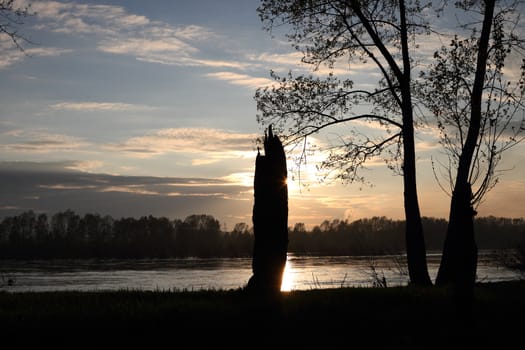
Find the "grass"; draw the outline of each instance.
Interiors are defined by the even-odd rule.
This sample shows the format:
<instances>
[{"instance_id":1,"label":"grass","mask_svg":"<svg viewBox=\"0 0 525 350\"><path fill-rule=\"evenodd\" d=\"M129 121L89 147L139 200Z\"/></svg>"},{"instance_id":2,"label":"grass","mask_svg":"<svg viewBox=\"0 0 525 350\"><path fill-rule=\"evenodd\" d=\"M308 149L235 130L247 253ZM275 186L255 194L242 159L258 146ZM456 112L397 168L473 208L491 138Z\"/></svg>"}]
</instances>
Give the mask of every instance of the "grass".
<instances>
[{"instance_id":1,"label":"grass","mask_svg":"<svg viewBox=\"0 0 525 350\"><path fill-rule=\"evenodd\" d=\"M522 329L525 317L525 281L478 284L475 289L475 298L471 320L458 318L450 290L443 288L396 287L386 288L341 288L286 292L277 297L263 297L247 294L243 290L179 291L155 291L8 293L0 293L0 338L13 344L61 344L73 348L112 344L122 346L141 345L212 345L217 348L246 348L289 345L327 348L343 345L347 347L358 344L373 348L400 346L422 346L436 348L459 343L499 346L523 341Z\"/></svg>"}]
</instances>

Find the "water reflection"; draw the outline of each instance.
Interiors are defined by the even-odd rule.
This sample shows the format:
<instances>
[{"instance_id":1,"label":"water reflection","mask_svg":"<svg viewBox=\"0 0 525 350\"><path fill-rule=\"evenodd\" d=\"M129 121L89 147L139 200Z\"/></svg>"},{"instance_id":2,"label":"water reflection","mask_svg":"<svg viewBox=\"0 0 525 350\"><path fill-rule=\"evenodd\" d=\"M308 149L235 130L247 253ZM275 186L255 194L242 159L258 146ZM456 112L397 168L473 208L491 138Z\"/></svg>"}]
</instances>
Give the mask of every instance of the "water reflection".
<instances>
[{"instance_id":1,"label":"water reflection","mask_svg":"<svg viewBox=\"0 0 525 350\"><path fill-rule=\"evenodd\" d=\"M140 260L84 260L2 261L0 268L0 290L11 291L100 290L189 290L212 289L235 289L245 286L251 274L251 257L240 259L162 259ZM373 281L372 266L381 278L383 275L389 286L404 285L408 282L408 276L401 266L397 265L403 256L359 257L337 257L297 256L289 254L285 269L282 287L283 291L356 286L371 286ZM521 277L518 273L497 265L489 254L480 254L478 269L478 280L487 281L497 281L517 279ZM429 254L428 261L430 275L435 277L439 264L440 254Z\"/></svg>"},{"instance_id":2,"label":"water reflection","mask_svg":"<svg viewBox=\"0 0 525 350\"><path fill-rule=\"evenodd\" d=\"M295 272L293 267L293 263L291 261L291 257L287 255L287 260L285 266L281 288L281 291L287 292L292 290L293 289L294 281L294 276Z\"/></svg>"}]
</instances>

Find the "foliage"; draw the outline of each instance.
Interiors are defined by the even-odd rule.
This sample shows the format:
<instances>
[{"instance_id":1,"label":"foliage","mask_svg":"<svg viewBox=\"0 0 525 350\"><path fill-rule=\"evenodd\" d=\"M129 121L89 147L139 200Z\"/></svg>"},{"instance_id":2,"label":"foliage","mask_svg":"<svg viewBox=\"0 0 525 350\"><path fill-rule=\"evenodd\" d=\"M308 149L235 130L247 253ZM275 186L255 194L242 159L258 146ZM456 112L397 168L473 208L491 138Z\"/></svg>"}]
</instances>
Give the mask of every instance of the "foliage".
<instances>
[{"instance_id":1,"label":"foliage","mask_svg":"<svg viewBox=\"0 0 525 350\"><path fill-rule=\"evenodd\" d=\"M517 63L525 44L525 40L519 37L519 24L520 17L515 2L495 14L492 23L491 37L488 48L482 92L482 106L479 131L468 177L468 181L473 188L472 205L477 206L483 199L486 193L496 185L499 179L498 166L504 152L520 143L524 139L525 121L525 59L521 59L521 66ZM421 73L421 80L415 90L423 103L433 115L440 134L440 141L447 158L446 162L434 161L436 178L444 191L451 195L455 185L455 176L460 163L460 157L464 149L471 122L473 88L477 69L478 41L479 31L470 24L462 26L471 32L469 37L454 36L449 46L444 46L434 54L434 61L427 71ZM467 11L472 12L474 4L463 4ZM442 167L436 170L436 164Z\"/></svg>"},{"instance_id":2,"label":"foliage","mask_svg":"<svg viewBox=\"0 0 525 350\"><path fill-rule=\"evenodd\" d=\"M54 214L50 218L45 214L37 215L31 211L15 216L4 218L0 225L0 258L86 258L91 257L138 258L155 257L159 258L196 256L201 257L211 257L224 256L235 257L250 256L254 237L246 226L238 226L231 232L221 232L219 221L209 215L190 215L184 220L170 220L164 217L157 218L150 215L139 218L128 218L114 219L109 216L88 213L82 217L70 210Z\"/></svg>"},{"instance_id":3,"label":"foliage","mask_svg":"<svg viewBox=\"0 0 525 350\"><path fill-rule=\"evenodd\" d=\"M258 10L260 17L268 31L285 26L289 30L287 37L294 47L303 53L302 62L311 66L315 74L280 76L272 72L275 82L273 86L258 89L255 95L258 111L258 122L264 125L274 125L282 135L287 135L286 143L294 145L300 150L297 160L299 164L306 160L306 148L317 146L306 142L306 137L328 130L332 136L324 148L330 154L319 166L327 171L325 176L352 182L365 182L359 171L369 160L383 154L388 165L399 171L397 161L401 159L401 150L404 122L401 117L403 106L403 84L407 83L411 74L407 70L408 58L403 56L402 38L405 34L411 43L416 35L428 32L428 25L423 11L429 4L421 5L419 1L408 1L402 10L397 1L307 1L282 0L278 1L263 1ZM355 83L348 74L358 67L370 68L371 76L379 76L376 87ZM401 11L407 17L406 26L402 25ZM354 125L349 130L340 127L350 122Z\"/></svg>"},{"instance_id":4,"label":"foliage","mask_svg":"<svg viewBox=\"0 0 525 350\"><path fill-rule=\"evenodd\" d=\"M16 258L33 259L74 258L159 258L195 256L204 257L251 257L253 246L253 230L245 223L237 223L230 232L221 231L219 222L210 215L190 215L185 220L150 217L113 219L113 217L90 213L81 216L68 209L53 215L37 214L31 211L4 218L0 223L0 259ZM404 236L405 222L384 217L372 217L353 221L343 220L325 220L308 231L303 223L298 223L289 229L289 252L301 255L359 255L404 253ZM482 217L475 220L478 244L481 249L509 249L525 243L525 220L493 217ZM427 238L427 250L441 251L447 224L445 219L423 217L423 224Z\"/></svg>"}]
</instances>

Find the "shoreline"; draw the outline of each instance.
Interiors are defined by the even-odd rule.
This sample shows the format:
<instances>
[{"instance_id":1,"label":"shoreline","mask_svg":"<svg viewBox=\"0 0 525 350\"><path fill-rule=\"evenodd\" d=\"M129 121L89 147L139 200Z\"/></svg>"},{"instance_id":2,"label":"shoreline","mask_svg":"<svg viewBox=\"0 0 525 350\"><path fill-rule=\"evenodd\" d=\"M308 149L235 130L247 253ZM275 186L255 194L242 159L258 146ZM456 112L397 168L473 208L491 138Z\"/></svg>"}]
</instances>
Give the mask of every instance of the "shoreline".
<instances>
[{"instance_id":1,"label":"shoreline","mask_svg":"<svg viewBox=\"0 0 525 350\"><path fill-rule=\"evenodd\" d=\"M126 289L150 291L155 290L166 290L171 291L211 289L235 289L244 287L252 273L252 259L195 259L179 260L165 259L163 260L93 260L23 261L5 262L0 269L0 291L16 292L31 291L41 292L48 291L115 291ZM283 290L294 290L326 289L344 287L371 287L385 277L388 286L403 286L408 284L408 273L402 259L397 256L363 257L334 256L324 257L315 256L311 257L289 255L283 280ZM495 282L519 279L522 275L503 266L495 260L480 257L478 267L478 282ZM429 272L433 277L437 272L439 260L433 257L428 259Z\"/></svg>"}]
</instances>

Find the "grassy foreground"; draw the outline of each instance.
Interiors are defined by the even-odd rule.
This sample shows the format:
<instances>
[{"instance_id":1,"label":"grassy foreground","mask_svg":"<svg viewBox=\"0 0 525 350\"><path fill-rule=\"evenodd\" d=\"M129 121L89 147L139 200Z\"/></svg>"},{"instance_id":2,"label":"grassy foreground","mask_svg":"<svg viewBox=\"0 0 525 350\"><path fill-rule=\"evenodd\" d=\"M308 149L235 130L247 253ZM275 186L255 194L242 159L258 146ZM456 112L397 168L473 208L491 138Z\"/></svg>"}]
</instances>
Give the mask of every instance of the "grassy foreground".
<instances>
[{"instance_id":1,"label":"grassy foreground","mask_svg":"<svg viewBox=\"0 0 525 350\"><path fill-rule=\"evenodd\" d=\"M64 346L72 349L97 345L129 346L134 345L212 345L222 348L261 348L270 346L281 349L284 344L299 346L327 348L338 346L352 347L359 344L372 348L380 348L398 345L438 348L451 344L464 345L471 344L497 346L524 343L525 307L525 281L478 284L475 289L475 297L471 319L458 317L450 290L441 288L396 287L390 288L348 288L287 292L276 298L265 298L246 294L243 290L182 292L163 291L147 292L134 291L94 292L0 293L0 335L3 343L24 345L28 343Z\"/></svg>"}]
</instances>

